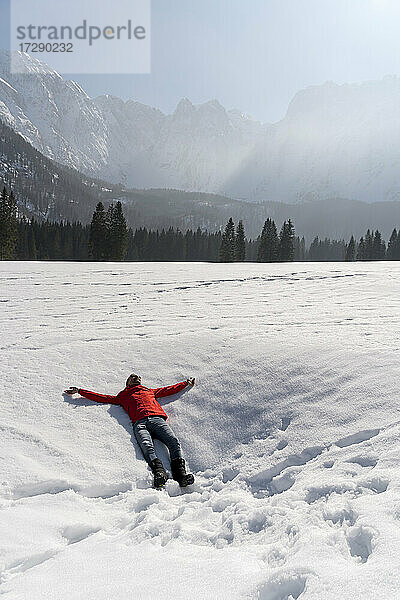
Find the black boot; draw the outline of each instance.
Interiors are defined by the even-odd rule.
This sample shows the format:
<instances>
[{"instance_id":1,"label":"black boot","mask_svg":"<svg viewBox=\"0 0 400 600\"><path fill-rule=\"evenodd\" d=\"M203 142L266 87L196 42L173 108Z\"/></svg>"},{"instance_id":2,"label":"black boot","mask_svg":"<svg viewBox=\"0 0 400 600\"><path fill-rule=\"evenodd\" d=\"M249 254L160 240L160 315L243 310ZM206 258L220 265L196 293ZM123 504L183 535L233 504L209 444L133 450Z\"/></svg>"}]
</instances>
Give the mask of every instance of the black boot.
<instances>
[{"instance_id":1,"label":"black boot","mask_svg":"<svg viewBox=\"0 0 400 600\"><path fill-rule=\"evenodd\" d=\"M171 460L171 471L173 479L177 481L181 487L185 487L194 483L194 477L192 473L186 474L185 461L183 458L179 458Z\"/></svg>"},{"instance_id":2,"label":"black boot","mask_svg":"<svg viewBox=\"0 0 400 600\"><path fill-rule=\"evenodd\" d=\"M163 486L166 482L168 478L167 472L166 472L160 459L157 458L151 461L150 466L154 475L154 487L159 488Z\"/></svg>"}]
</instances>

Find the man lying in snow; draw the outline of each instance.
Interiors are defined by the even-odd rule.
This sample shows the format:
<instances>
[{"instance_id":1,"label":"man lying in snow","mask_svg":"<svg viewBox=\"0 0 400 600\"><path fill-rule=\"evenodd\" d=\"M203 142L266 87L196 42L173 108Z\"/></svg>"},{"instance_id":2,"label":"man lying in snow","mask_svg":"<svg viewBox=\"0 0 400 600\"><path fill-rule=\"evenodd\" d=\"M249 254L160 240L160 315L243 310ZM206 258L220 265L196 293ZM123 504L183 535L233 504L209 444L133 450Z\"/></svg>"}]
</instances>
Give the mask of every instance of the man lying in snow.
<instances>
[{"instance_id":1,"label":"man lying in snow","mask_svg":"<svg viewBox=\"0 0 400 600\"><path fill-rule=\"evenodd\" d=\"M161 440L168 448L170 453L172 477L183 487L194 483L194 474L186 473L185 461L183 458L180 443L171 428L166 422L167 415L155 398L172 395L182 390L188 385L194 386L195 377L174 385L155 389L151 389L141 385L141 377L132 373L127 380L125 389L119 392L117 396L99 394L72 386L64 392L70 395L77 393L86 398L98 402L115 404L123 407L131 419L136 439L154 475L154 487L162 487L167 480L168 476L161 461L156 455L153 442L153 438Z\"/></svg>"}]
</instances>

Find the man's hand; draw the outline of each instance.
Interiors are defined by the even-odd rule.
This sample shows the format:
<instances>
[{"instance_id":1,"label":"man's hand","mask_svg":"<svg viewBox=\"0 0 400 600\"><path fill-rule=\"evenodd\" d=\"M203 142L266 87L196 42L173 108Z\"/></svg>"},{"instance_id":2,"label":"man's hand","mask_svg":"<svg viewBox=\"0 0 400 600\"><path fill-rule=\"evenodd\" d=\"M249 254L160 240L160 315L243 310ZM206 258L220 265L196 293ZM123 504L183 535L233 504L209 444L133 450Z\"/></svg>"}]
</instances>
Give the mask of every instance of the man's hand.
<instances>
[{"instance_id":1,"label":"man's hand","mask_svg":"<svg viewBox=\"0 0 400 600\"><path fill-rule=\"evenodd\" d=\"M65 393L72 396L73 394L78 393L78 390L79 388L72 386L69 389L65 390Z\"/></svg>"},{"instance_id":2,"label":"man's hand","mask_svg":"<svg viewBox=\"0 0 400 600\"><path fill-rule=\"evenodd\" d=\"M195 383L195 379L194 377L192 378L188 378L187 380L187 384L193 386Z\"/></svg>"}]
</instances>

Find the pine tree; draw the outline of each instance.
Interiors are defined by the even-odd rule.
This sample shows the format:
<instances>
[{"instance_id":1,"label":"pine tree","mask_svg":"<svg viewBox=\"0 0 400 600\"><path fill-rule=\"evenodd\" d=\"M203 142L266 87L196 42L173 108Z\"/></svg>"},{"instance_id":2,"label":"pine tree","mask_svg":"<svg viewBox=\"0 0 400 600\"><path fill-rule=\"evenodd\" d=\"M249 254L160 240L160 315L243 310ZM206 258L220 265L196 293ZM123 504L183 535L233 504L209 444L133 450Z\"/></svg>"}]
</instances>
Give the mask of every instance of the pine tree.
<instances>
[{"instance_id":1,"label":"pine tree","mask_svg":"<svg viewBox=\"0 0 400 600\"><path fill-rule=\"evenodd\" d=\"M89 241L89 255L92 260L97 261L101 261L106 260L108 252L107 250L108 242L106 219L106 213L103 205L100 201L95 208L90 226Z\"/></svg>"},{"instance_id":2,"label":"pine tree","mask_svg":"<svg viewBox=\"0 0 400 600\"><path fill-rule=\"evenodd\" d=\"M390 260L399 260L400 258L398 250L400 249L400 236L395 228L392 233L388 243L387 252L387 259Z\"/></svg>"},{"instance_id":3,"label":"pine tree","mask_svg":"<svg viewBox=\"0 0 400 600\"><path fill-rule=\"evenodd\" d=\"M366 235L365 234L364 249L364 256L365 256L364 260L372 260L373 258L373 236L370 230L368 228Z\"/></svg>"},{"instance_id":4,"label":"pine tree","mask_svg":"<svg viewBox=\"0 0 400 600\"><path fill-rule=\"evenodd\" d=\"M386 252L385 242L383 242L381 236L380 231L376 230L373 237L372 250L372 259L375 260L384 260Z\"/></svg>"},{"instance_id":5,"label":"pine tree","mask_svg":"<svg viewBox=\"0 0 400 600\"><path fill-rule=\"evenodd\" d=\"M275 223L272 219L268 218L265 222L263 228L260 238L257 259L258 262L275 262L279 260L279 239Z\"/></svg>"},{"instance_id":6,"label":"pine tree","mask_svg":"<svg viewBox=\"0 0 400 600\"><path fill-rule=\"evenodd\" d=\"M285 221L282 227L280 234L279 254L280 260L284 262L288 262L293 261L294 257L294 227L290 219L287 222Z\"/></svg>"},{"instance_id":7,"label":"pine tree","mask_svg":"<svg viewBox=\"0 0 400 600\"><path fill-rule=\"evenodd\" d=\"M115 206L111 204L107 213L107 219L106 219L108 230L109 256L109 260L119 261L123 261L126 255L128 242L128 233L126 221L123 213L121 201L118 201Z\"/></svg>"},{"instance_id":8,"label":"pine tree","mask_svg":"<svg viewBox=\"0 0 400 600\"><path fill-rule=\"evenodd\" d=\"M359 242L357 250L356 259L357 261L361 261L365 260L365 244L364 239L365 238L361 237Z\"/></svg>"},{"instance_id":9,"label":"pine tree","mask_svg":"<svg viewBox=\"0 0 400 600\"><path fill-rule=\"evenodd\" d=\"M239 262L243 262L245 260L246 252L245 236L243 224L242 220L240 220L237 227L236 231L235 242L235 261Z\"/></svg>"},{"instance_id":10,"label":"pine tree","mask_svg":"<svg viewBox=\"0 0 400 600\"><path fill-rule=\"evenodd\" d=\"M267 221L265 221L263 227L261 234L259 237L258 246L257 258L257 262L265 262L265 258L267 242Z\"/></svg>"},{"instance_id":11,"label":"pine tree","mask_svg":"<svg viewBox=\"0 0 400 600\"><path fill-rule=\"evenodd\" d=\"M234 223L232 217L231 217L228 222L223 233L222 238L219 257L221 262L234 262L235 258L235 228Z\"/></svg>"},{"instance_id":12,"label":"pine tree","mask_svg":"<svg viewBox=\"0 0 400 600\"><path fill-rule=\"evenodd\" d=\"M106 231L106 240L105 259L106 261L110 260L114 260L114 252L112 236L112 222L113 224L115 205L111 202L107 209L105 217Z\"/></svg>"},{"instance_id":13,"label":"pine tree","mask_svg":"<svg viewBox=\"0 0 400 600\"><path fill-rule=\"evenodd\" d=\"M350 262L355 261L355 252L356 254L355 241L353 234L350 239L349 243L346 247L345 260L346 261Z\"/></svg>"},{"instance_id":14,"label":"pine tree","mask_svg":"<svg viewBox=\"0 0 400 600\"><path fill-rule=\"evenodd\" d=\"M8 193L4 187L0 199L0 260L12 260L14 257L18 236L17 206L13 192Z\"/></svg>"}]
</instances>

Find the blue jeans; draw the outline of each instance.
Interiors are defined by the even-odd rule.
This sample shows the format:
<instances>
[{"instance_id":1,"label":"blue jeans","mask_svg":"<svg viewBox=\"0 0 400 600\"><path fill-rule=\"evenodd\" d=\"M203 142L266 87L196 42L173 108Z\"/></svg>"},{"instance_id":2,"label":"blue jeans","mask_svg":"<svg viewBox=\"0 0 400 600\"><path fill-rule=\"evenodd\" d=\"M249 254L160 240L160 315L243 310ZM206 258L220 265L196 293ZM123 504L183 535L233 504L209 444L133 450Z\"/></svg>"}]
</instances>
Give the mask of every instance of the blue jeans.
<instances>
[{"instance_id":1,"label":"blue jeans","mask_svg":"<svg viewBox=\"0 0 400 600\"><path fill-rule=\"evenodd\" d=\"M178 458L182 458L182 453L180 443L171 428L166 422L164 418L160 416L149 416L134 423L133 428L135 437L142 451L145 458L148 463L157 458L154 447L153 438L161 441L168 447L171 460Z\"/></svg>"}]
</instances>

